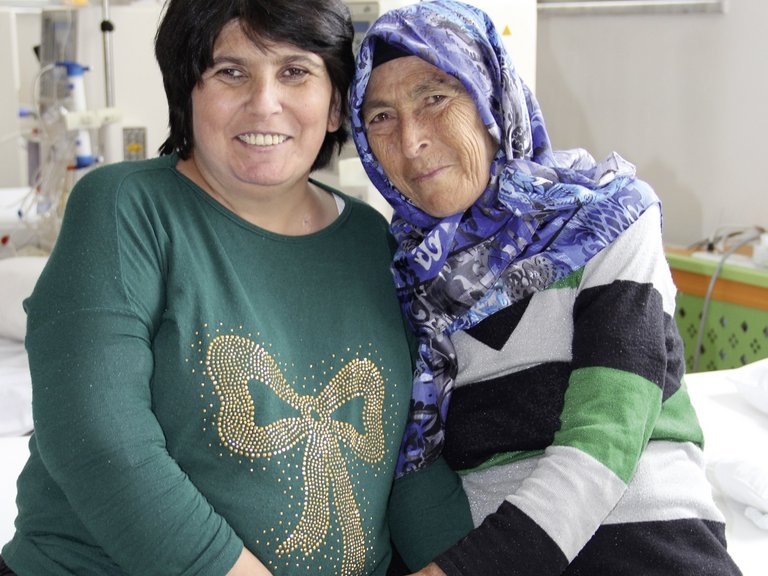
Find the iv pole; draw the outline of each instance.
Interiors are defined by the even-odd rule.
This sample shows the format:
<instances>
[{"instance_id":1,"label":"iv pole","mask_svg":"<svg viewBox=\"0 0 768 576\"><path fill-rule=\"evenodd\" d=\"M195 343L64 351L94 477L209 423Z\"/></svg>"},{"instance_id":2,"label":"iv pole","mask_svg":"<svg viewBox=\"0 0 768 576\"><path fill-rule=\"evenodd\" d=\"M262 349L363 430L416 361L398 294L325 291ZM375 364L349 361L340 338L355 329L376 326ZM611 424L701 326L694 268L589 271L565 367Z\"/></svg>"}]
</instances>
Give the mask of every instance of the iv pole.
<instances>
[{"instance_id":1,"label":"iv pole","mask_svg":"<svg viewBox=\"0 0 768 576\"><path fill-rule=\"evenodd\" d=\"M109 0L102 0L102 17L101 28L103 39L104 67L105 88L106 106L110 108L114 106L114 89L112 45L112 33L114 30L114 26L110 19L110 5Z\"/></svg>"},{"instance_id":2,"label":"iv pole","mask_svg":"<svg viewBox=\"0 0 768 576\"><path fill-rule=\"evenodd\" d=\"M100 26L103 38L105 101L106 108L114 110L115 103L113 48L113 41L112 34L114 30L114 25L110 19L110 0L102 0L102 21ZM102 125L100 133L102 154L105 164L123 160L122 131L117 112L114 117Z\"/></svg>"}]
</instances>

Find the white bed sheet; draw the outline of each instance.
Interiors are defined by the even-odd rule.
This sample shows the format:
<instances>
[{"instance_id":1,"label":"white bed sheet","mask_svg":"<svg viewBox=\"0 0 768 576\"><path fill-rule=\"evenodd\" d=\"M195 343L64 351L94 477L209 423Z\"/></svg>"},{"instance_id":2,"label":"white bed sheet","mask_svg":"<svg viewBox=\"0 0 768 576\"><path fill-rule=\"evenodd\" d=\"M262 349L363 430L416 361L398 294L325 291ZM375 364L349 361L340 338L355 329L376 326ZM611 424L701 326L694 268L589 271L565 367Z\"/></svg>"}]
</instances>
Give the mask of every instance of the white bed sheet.
<instances>
[{"instance_id":1,"label":"white bed sheet","mask_svg":"<svg viewBox=\"0 0 768 576\"><path fill-rule=\"evenodd\" d=\"M16 490L16 479L26 461L28 452L27 446L28 438L22 436L32 431L32 394L27 357L23 342L0 338L0 548L9 540L13 532L13 520L16 514L15 498Z\"/></svg>"},{"instance_id":2,"label":"white bed sheet","mask_svg":"<svg viewBox=\"0 0 768 576\"><path fill-rule=\"evenodd\" d=\"M686 376L689 393L696 410L705 435L704 453L709 466L719 461L736 459L765 464L768 457L768 414L762 412L749 403L737 389L736 382L744 373L737 369L690 374ZM745 516L746 506L730 498L716 487L713 481L713 492L716 502L726 518L726 533L729 551L745 576L764 576L768 571L768 530L761 529Z\"/></svg>"},{"instance_id":3,"label":"white bed sheet","mask_svg":"<svg viewBox=\"0 0 768 576\"><path fill-rule=\"evenodd\" d=\"M13 436L19 436L29 433L32 429L32 393L27 356L23 342L15 340L0 338L0 437Z\"/></svg>"},{"instance_id":4,"label":"white bed sheet","mask_svg":"<svg viewBox=\"0 0 768 576\"><path fill-rule=\"evenodd\" d=\"M0 437L0 460L2 464L0 471L0 549L12 538L14 531L14 521L17 511L15 503L16 489L16 481L28 457L28 447L29 437Z\"/></svg>"},{"instance_id":5,"label":"white bed sheet","mask_svg":"<svg viewBox=\"0 0 768 576\"><path fill-rule=\"evenodd\" d=\"M756 409L741 396L734 383L735 370L692 374L686 376L690 395L695 406L706 437L705 454L709 463L722 459L743 458L747 459L768 458L768 415ZM744 506L731 499L713 487L716 502L725 515L729 550L745 576L762 576L766 574L768 559L768 531L758 528L744 514ZM11 538L16 510L15 504L16 480L27 458L29 437L0 437L0 461L3 465L0 471L0 547Z\"/></svg>"}]
</instances>

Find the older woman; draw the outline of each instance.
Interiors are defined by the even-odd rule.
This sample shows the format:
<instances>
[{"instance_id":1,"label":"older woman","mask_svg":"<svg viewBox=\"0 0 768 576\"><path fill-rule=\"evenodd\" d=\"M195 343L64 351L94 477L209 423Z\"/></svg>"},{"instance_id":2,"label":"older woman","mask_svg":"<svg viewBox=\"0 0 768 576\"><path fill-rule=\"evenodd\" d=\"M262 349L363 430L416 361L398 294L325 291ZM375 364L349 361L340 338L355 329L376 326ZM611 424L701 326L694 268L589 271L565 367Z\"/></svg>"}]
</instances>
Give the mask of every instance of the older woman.
<instances>
[{"instance_id":1,"label":"older woman","mask_svg":"<svg viewBox=\"0 0 768 576\"><path fill-rule=\"evenodd\" d=\"M421 344L409 421L399 460L400 481L412 484L442 456L462 474L476 529L426 568L426 573L545 575L567 574L720 575L740 573L726 552L723 518L714 504L702 465L702 434L686 391L681 342L673 318L675 291L663 253L659 201L647 184L635 178L634 167L615 154L598 164L585 151L553 152L537 102L517 74L489 18L478 9L448 0L439 0L395 10L378 19L361 45L351 98L353 135L369 177L395 210L391 227L400 245L392 265L402 307ZM410 542L397 542L414 569L427 561Z\"/></svg>"},{"instance_id":2,"label":"older woman","mask_svg":"<svg viewBox=\"0 0 768 576\"><path fill-rule=\"evenodd\" d=\"M385 575L391 554L387 506L411 389L412 356L389 269L393 245L384 219L369 206L309 179L312 171L325 165L348 137L346 96L353 72L352 24L342 0L170 0L157 34L156 53L164 79L170 111L170 134L159 158L102 167L83 177L71 194L57 245L29 301L27 342L33 383L35 427L30 458L19 480L16 534L1 552L0 575L250 575L277 574ZM463 497L458 480L454 478L454 494Z\"/></svg>"}]
</instances>

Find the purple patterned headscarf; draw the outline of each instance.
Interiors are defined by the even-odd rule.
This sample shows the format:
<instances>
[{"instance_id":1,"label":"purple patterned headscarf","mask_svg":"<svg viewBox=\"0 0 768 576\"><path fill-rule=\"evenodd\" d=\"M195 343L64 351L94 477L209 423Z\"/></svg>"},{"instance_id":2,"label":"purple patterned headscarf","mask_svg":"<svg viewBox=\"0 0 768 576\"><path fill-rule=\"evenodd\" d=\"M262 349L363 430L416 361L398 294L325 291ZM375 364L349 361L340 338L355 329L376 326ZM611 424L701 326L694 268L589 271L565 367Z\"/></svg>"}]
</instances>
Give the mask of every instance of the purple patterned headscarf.
<instances>
[{"instance_id":1,"label":"purple patterned headscarf","mask_svg":"<svg viewBox=\"0 0 768 576\"><path fill-rule=\"evenodd\" d=\"M651 188L635 177L635 167L614 153L599 164L585 150L553 151L537 101L517 73L490 18L479 9L451 0L418 3L386 13L375 22L361 44L351 96L353 138L368 176L395 211L390 227L399 245L392 268L403 310L420 341L409 416L397 469L398 475L423 467L440 454L449 402L457 370L457 360L450 334L470 328L496 312L556 282L581 267L631 225L650 206L659 201ZM399 51L419 57L460 80L476 104L482 120L499 145L486 190L466 212L438 219L419 209L393 186L375 157L367 141L361 110L377 44L382 41Z\"/></svg>"}]
</instances>

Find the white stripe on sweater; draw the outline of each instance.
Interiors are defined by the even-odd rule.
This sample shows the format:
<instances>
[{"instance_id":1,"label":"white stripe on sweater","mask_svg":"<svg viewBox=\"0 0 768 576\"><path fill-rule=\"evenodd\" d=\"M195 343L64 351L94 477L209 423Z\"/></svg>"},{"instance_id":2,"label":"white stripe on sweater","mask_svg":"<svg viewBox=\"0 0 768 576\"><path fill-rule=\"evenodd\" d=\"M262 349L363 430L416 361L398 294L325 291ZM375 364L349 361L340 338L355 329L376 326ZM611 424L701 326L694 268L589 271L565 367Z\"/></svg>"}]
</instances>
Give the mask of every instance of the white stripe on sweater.
<instances>
[{"instance_id":1,"label":"white stripe on sweater","mask_svg":"<svg viewBox=\"0 0 768 576\"><path fill-rule=\"evenodd\" d=\"M468 496L475 525L479 525L488 514L495 512L504 500L509 501L536 522L559 546L570 562L590 539L597 525L695 518L724 522L711 497L711 489L702 471L702 454L699 448L690 443L652 441L641 456L637 472L628 487L617 476L586 453L571 447L549 447L545 457L536 457L467 474L462 477L464 489ZM617 499L618 503L612 510L605 507Z\"/></svg>"}]
</instances>

